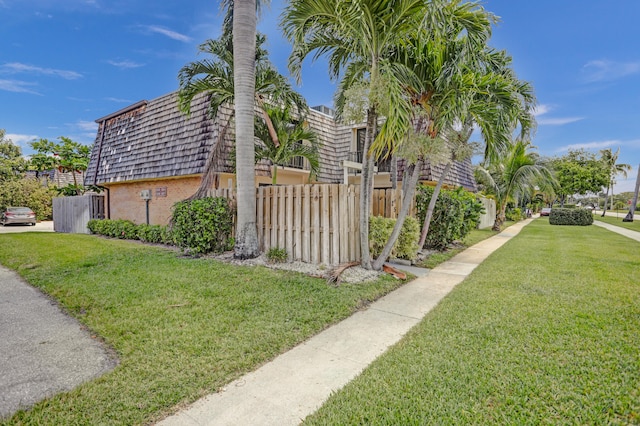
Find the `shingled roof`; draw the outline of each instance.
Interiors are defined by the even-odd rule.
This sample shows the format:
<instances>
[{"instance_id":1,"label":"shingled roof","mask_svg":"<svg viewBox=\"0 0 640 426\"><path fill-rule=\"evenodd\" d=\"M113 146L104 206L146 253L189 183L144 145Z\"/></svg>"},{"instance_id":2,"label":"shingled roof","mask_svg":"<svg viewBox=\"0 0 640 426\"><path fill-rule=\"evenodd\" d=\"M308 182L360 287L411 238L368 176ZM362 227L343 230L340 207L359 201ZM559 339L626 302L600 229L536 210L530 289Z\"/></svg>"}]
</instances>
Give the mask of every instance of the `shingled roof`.
<instances>
[{"instance_id":1,"label":"shingled roof","mask_svg":"<svg viewBox=\"0 0 640 426\"><path fill-rule=\"evenodd\" d=\"M99 126L89 165L85 175L85 184L103 184L195 175L202 174L210 151L234 111L228 106L220 106L215 120L209 116L209 98L205 95L197 96L192 103L190 117L178 110L177 92L173 92L150 101L141 101L114 113L96 120ZM319 182L340 183L343 179L342 161L348 159L352 138L352 126L337 123L332 115L325 110L310 109L306 119L311 129L315 130L318 136L320 161ZM234 145L234 126L230 125L227 130L222 145L216 150L220 157L215 163L216 172L234 173L232 154ZM446 183L453 185L461 185L470 190L476 190L470 161L455 164ZM423 169L421 179L436 181L445 166L432 166L427 163ZM256 175L270 176L270 162L264 160L256 165ZM403 166L401 161L398 168L399 179L402 179Z\"/></svg>"},{"instance_id":2,"label":"shingled roof","mask_svg":"<svg viewBox=\"0 0 640 426\"><path fill-rule=\"evenodd\" d=\"M208 111L208 98L203 94L192 101L191 114L188 118L177 106L177 91L150 101L142 101L95 121L99 126L85 180L85 184L99 184L203 174L208 155L224 124L233 113L232 109L224 106L218 109L216 120L210 118ZM349 150L350 134L337 135L336 125L332 117L319 111L310 110L307 120L312 128L318 133L321 163L319 181L340 182L342 176L339 161L340 152ZM216 162L216 171L233 173L234 168L231 156L234 144L234 125L227 129L223 147L218 151L223 158ZM262 161L256 165L256 174L270 176L269 161Z\"/></svg>"}]
</instances>

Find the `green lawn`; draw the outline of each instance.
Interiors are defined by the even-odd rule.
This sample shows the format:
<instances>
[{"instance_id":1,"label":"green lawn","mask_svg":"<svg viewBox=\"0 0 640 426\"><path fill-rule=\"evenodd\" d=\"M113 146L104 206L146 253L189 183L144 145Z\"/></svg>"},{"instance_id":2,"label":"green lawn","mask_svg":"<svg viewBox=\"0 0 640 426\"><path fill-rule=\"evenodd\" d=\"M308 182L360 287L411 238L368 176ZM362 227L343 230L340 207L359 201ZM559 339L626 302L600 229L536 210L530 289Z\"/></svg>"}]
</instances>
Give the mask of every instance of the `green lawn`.
<instances>
[{"instance_id":1,"label":"green lawn","mask_svg":"<svg viewBox=\"0 0 640 426\"><path fill-rule=\"evenodd\" d=\"M640 212L636 212L638 213L634 213L634 222L623 222L622 220L627 214L621 214L619 218L608 216L603 217L599 214L594 214L594 220L598 220L610 224L628 229L640 232Z\"/></svg>"},{"instance_id":2,"label":"green lawn","mask_svg":"<svg viewBox=\"0 0 640 426\"><path fill-rule=\"evenodd\" d=\"M237 267L212 260L187 258L174 251L125 241L103 239L95 236L45 233L4 234L0 238L0 263L17 271L30 283L50 294L65 308L114 349L121 361L115 370L74 390L49 399L0 423L49 425L148 424L183 405L216 390L332 324L347 317L360 307L402 284L387 276L374 283L334 286L326 285L325 280L261 267Z\"/></svg>"},{"instance_id":3,"label":"green lawn","mask_svg":"<svg viewBox=\"0 0 640 426\"><path fill-rule=\"evenodd\" d=\"M534 221L484 262L397 344L342 390L333 395L318 412L306 420L307 425L348 424L397 425L458 424L640 424L640 257L640 243L595 226L579 227L550 226L547 219Z\"/></svg>"}]
</instances>

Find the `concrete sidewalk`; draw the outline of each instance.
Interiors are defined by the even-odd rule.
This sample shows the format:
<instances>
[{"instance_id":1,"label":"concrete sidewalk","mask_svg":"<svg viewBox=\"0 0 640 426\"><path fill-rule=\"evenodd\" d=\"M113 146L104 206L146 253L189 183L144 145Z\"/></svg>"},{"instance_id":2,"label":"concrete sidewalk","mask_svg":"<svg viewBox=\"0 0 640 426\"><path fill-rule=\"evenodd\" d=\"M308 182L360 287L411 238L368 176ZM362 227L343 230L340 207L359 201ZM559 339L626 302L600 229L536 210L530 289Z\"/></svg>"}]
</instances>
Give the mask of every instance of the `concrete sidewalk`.
<instances>
[{"instance_id":1,"label":"concrete sidewalk","mask_svg":"<svg viewBox=\"0 0 640 426\"><path fill-rule=\"evenodd\" d=\"M368 309L359 312L315 336L258 369L229 384L221 391L203 398L184 410L161 421L159 425L296 425L319 408L332 392L341 388L360 373L389 347L396 343L454 288L486 258L534 219L529 219L511 226L501 233L475 245L370 305Z\"/></svg>"},{"instance_id":2,"label":"concrete sidewalk","mask_svg":"<svg viewBox=\"0 0 640 426\"><path fill-rule=\"evenodd\" d=\"M604 228L608 230L638 241L640 241L640 232L613 225L603 222L596 220L594 220L593 224Z\"/></svg>"}]
</instances>

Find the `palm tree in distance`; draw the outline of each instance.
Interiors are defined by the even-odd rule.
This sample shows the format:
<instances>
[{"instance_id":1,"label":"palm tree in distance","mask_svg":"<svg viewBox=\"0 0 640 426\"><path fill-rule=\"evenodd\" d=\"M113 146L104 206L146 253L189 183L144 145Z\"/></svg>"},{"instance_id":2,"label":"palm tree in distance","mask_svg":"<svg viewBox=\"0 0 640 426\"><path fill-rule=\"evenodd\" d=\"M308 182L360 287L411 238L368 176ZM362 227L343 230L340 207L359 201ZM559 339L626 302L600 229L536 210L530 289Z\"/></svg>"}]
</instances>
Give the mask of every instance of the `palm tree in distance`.
<instances>
[{"instance_id":1,"label":"palm tree in distance","mask_svg":"<svg viewBox=\"0 0 640 426\"><path fill-rule=\"evenodd\" d=\"M609 190L611 190L611 194L613 199L613 188L616 176L621 174L625 179L627 176L627 172L631 170L631 164L617 163L620 151L619 147L616 152L612 152L611 147L600 151L601 155L601 159L604 163L608 178L603 210L602 216L603 218L606 214L609 196Z\"/></svg>"},{"instance_id":2,"label":"palm tree in distance","mask_svg":"<svg viewBox=\"0 0 640 426\"><path fill-rule=\"evenodd\" d=\"M517 200L523 195L530 192L535 186L543 186L555 182L552 174L547 168L528 140L519 139L513 143L512 147L504 157L492 160L483 166L476 166L475 173L477 182L481 184L485 193L494 196L496 201L496 215L493 230L499 231L506 218L506 211L507 203L511 200Z\"/></svg>"},{"instance_id":3,"label":"palm tree in distance","mask_svg":"<svg viewBox=\"0 0 640 426\"><path fill-rule=\"evenodd\" d=\"M263 119L256 117L256 126L255 133L257 138L263 142L255 148L256 162L263 159L269 159L272 164L272 184L276 185L278 166L287 166L296 156L306 159L310 167L309 179L315 179L319 170L319 158L317 146L317 136L313 131L306 129L302 119L293 123L289 110L275 107L266 109L277 135L279 143L276 144L266 123ZM308 145L302 142L307 141Z\"/></svg>"}]
</instances>

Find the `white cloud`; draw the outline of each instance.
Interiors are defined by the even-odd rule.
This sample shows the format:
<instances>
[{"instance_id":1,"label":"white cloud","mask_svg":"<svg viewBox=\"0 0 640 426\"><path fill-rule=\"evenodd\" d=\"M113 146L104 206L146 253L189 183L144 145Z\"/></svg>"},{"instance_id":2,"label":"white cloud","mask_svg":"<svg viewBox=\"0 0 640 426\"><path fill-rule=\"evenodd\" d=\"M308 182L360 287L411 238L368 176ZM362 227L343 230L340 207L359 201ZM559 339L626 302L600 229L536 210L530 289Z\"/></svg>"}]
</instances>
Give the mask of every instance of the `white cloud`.
<instances>
[{"instance_id":1,"label":"white cloud","mask_svg":"<svg viewBox=\"0 0 640 426\"><path fill-rule=\"evenodd\" d=\"M607 60L594 60L587 63L583 66L583 72L585 75L585 82L611 81L630 75L635 74L640 72L640 62L619 62Z\"/></svg>"},{"instance_id":2,"label":"white cloud","mask_svg":"<svg viewBox=\"0 0 640 426\"><path fill-rule=\"evenodd\" d=\"M50 75L60 77L69 80L79 79L83 75L74 71L62 70L49 68L45 68L19 63L7 63L2 66L1 70L5 72L12 73L30 73L44 75Z\"/></svg>"},{"instance_id":3,"label":"white cloud","mask_svg":"<svg viewBox=\"0 0 640 426\"><path fill-rule=\"evenodd\" d=\"M542 118L537 120L538 125L563 125L579 121L584 119L584 117L567 117L565 118Z\"/></svg>"},{"instance_id":4,"label":"white cloud","mask_svg":"<svg viewBox=\"0 0 640 426\"><path fill-rule=\"evenodd\" d=\"M160 34L175 40L183 42L189 42L192 40L190 37L160 26L152 25L147 26L142 26L142 28L149 32L154 33Z\"/></svg>"},{"instance_id":5,"label":"white cloud","mask_svg":"<svg viewBox=\"0 0 640 426\"><path fill-rule=\"evenodd\" d=\"M604 149L615 146L620 146L622 143L618 140L609 140L607 141L602 141L572 144L561 147L556 150L556 152L562 152L570 150L576 150L580 149L591 150L597 150Z\"/></svg>"},{"instance_id":6,"label":"white cloud","mask_svg":"<svg viewBox=\"0 0 640 426\"><path fill-rule=\"evenodd\" d=\"M74 124L79 128L84 131L91 131L95 132L98 128L98 124L92 121L88 121L80 120Z\"/></svg>"},{"instance_id":7,"label":"white cloud","mask_svg":"<svg viewBox=\"0 0 640 426\"><path fill-rule=\"evenodd\" d=\"M19 93L26 93L39 95L41 94L34 90L30 87L37 85L35 83L31 83L22 81L12 80L6 80L0 79L0 90Z\"/></svg>"},{"instance_id":8,"label":"white cloud","mask_svg":"<svg viewBox=\"0 0 640 426\"><path fill-rule=\"evenodd\" d=\"M133 101L126 99L111 97L106 97L105 100L118 103L133 103Z\"/></svg>"},{"instance_id":9,"label":"white cloud","mask_svg":"<svg viewBox=\"0 0 640 426\"><path fill-rule=\"evenodd\" d=\"M549 105L543 104L537 104L533 112L533 115L537 117L537 116L542 115L550 111L553 108Z\"/></svg>"},{"instance_id":10,"label":"white cloud","mask_svg":"<svg viewBox=\"0 0 640 426\"><path fill-rule=\"evenodd\" d=\"M554 109L554 105L544 104L539 104L534 108L533 114L536 118L537 124L540 125L563 125L579 121L584 119L584 117L563 117L557 118L545 117L537 118L548 113Z\"/></svg>"},{"instance_id":11,"label":"white cloud","mask_svg":"<svg viewBox=\"0 0 640 426\"><path fill-rule=\"evenodd\" d=\"M129 69L141 67L145 65L146 64L138 63L128 60L118 61L108 60L107 63L121 69Z\"/></svg>"},{"instance_id":12,"label":"white cloud","mask_svg":"<svg viewBox=\"0 0 640 426\"><path fill-rule=\"evenodd\" d=\"M10 139L15 144L24 147L28 147L28 142L30 142L34 140L41 138L40 137L36 135L20 134L6 134L6 138Z\"/></svg>"}]
</instances>

